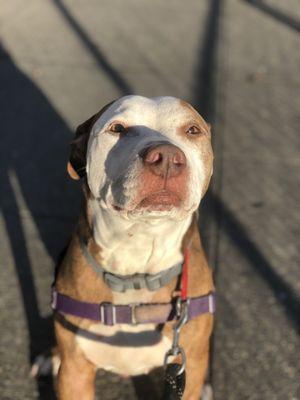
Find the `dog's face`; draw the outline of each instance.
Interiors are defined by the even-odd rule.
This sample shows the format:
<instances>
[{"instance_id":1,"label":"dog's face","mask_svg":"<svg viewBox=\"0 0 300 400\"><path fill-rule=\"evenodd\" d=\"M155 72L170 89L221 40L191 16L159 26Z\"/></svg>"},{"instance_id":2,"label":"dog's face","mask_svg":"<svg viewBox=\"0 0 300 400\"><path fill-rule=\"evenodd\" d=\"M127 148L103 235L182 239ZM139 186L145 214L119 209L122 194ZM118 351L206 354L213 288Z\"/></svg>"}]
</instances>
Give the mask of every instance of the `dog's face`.
<instances>
[{"instance_id":1,"label":"dog's face","mask_svg":"<svg viewBox=\"0 0 300 400\"><path fill-rule=\"evenodd\" d=\"M125 96L111 103L98 113L79 127L72 145L71 156L68 168L70 174L74 179L85 169L88 184L91 194L103 207L128 218L145 217L171 217L177 219L183 218L197 209L201 199L206 191L212 174L213 155L210 140L210 127L190 105L178 99L171 97L146 98L139 96Z\"/></svg>"}]
</instances>

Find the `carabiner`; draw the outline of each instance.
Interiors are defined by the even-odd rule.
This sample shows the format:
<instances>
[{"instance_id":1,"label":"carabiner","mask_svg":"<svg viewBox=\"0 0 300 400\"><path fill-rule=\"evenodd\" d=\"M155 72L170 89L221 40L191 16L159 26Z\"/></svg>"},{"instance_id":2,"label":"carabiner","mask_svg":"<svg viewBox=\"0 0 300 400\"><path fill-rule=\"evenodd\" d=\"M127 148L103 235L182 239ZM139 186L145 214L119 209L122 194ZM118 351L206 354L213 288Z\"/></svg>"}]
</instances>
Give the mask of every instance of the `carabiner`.
<instances>
[{"instance_id":1,"label":"carabiner","mask_svg":"<svg viewBox=\"0 0 300 400\"><path fill-rule=\"evenodd\" d=\"M177 316L179 317L178 322L174 325L173 330L173 338L172 345L171 349L167 352L165 356L164 362L165 368L168 363L169 356L174 356L181 355L181 367L177 374L179 375L185 370L186 362L186 357L183 348L179 346L179 336L182 326L187 322L188 318L188 309L189 299L184 301L180 298L178 298L176 305Z\"/></svg>"}]
</instances>

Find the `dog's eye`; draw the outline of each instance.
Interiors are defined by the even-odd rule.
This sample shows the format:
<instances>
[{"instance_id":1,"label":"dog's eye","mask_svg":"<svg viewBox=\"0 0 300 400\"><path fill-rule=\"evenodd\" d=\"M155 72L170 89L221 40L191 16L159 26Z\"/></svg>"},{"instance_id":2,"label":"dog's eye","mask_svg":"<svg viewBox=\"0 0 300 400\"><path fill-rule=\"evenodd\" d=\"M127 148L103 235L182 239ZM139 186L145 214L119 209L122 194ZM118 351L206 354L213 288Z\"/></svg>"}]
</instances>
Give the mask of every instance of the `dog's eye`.
<instances>
[{"instance_id":1,"label":"dog's eye","mask_svg":"<svg viewBox=\"0 0 300 400\"><path fill-rule=\"evenodd\" d=\"M194 125L190 126L187 130L186 133L192 135L197 135L202 133L199 127L198 127Z\"/></svg>"},{"instance_id":2,"label":"dog's eye","mask_svg":"<svg viewBox=\"0 0 300 400\"><path fill-rule=\"evenodd\" d=\"M112 123L109 128L109 131L115 133L125 133L127 130L124 125L123 125L120 123Z\"/></svg>"}]
</instances>

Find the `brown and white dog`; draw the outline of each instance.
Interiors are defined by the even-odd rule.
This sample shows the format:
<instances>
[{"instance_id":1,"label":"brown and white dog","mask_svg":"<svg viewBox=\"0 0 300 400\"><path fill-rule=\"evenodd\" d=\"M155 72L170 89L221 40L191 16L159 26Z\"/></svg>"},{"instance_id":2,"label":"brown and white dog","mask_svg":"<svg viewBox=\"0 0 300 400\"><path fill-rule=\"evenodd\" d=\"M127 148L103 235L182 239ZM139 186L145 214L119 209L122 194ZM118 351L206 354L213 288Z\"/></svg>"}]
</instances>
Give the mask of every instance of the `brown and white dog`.
<instances>
[{"instance_id":1,"label":"brown and white dog","mask_svg":"<svg viewBox=\"0 0 300 400\"><path fill-rule=\"evenodd\" d=\"M86 174L84 181L85 202L79 221L63 261L59 267L55 285L58 291L77 300L94 303L110 302L116 304L143 303L169 303L176 294L177 278L172 279L167 285L155 291L145 289L131 290L121 293L112 291L88 264L80 246L79 238L84 237L90 252L104 269L114 274L129 275L140 273L155 274L183 261L183 249L188 245L190 249L190 262L188 268L188 297L205 295L213 290L212 277L200 241L195 213L208 187L213 168L213 155L210 140L210 127L189 103L170 97L147 98L139 96L125 96L107 105L98 113L77 128L76 137L71 146L71 153L68 171L72 178L78 179L82 172ZM154 368L163 365L164 355L171 345L173 322L168 322L160 329L153 323L137 325L119 324L108 326L82 318L55 313L55 329L61 361L58 376L58 397L63 400L92 400L94 396L94 379L97 368L101 368L122 375L137 375L147 373ZM208 364L209 342L213 321L212 314L205 314L191 320L181 329L180 344L185 350L187 358L185 399L199 399Z\"/></svg>"}]
</instances>

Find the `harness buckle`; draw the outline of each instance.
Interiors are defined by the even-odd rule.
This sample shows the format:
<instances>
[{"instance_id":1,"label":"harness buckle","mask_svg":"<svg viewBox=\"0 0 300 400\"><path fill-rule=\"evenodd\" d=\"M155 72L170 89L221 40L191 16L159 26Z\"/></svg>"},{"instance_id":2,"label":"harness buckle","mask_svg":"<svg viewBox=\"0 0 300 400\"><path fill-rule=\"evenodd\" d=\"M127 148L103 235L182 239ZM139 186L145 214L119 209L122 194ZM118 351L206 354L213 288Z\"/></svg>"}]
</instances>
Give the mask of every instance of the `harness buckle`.
<instances>
[{"instance_id":1,"label":"harness buckle","mask_svg":"<svg viewBox=\"0 0 300 400\"><path fill-rule=\"evenodd\" d=\"M165 285L164 284L161 279L162 275L161 273L157 273L159 274L151 275L147 274L145 277L146 287L149 289L147 290L153 291L157 290L161 287Z\"/></svg>"},{"instance_id":2,"label":"harness buckle","mask_svg":"<svg viewBox=\"0 0 300 400\"><path fill-rule=\"evenodd\" d=\"M114 304L110 303L101 303L100 306L100 320L103 324L108 325L115 325L116 323L116 308ZM110 316L107 312L107 310L110 310Z\"/></svg>"},{"instance_id":3,"label":"harness buckle","mask_svg":"<svg viewBox=\"0 0 300 400\"><path fill-rule=\"evenodd\" d=\"M103 274L103 278L104 280L112 290L118 292L122 292L126 291L126 286L125 288L124 282L121 278L108 272L106 272Z\"/></svg>"},{"instance_id":4,"label":"harness buckle","mask_svg":"<svg viewBox=\"0 0 300 400\"><path fill-rule=\"evenodd\" d=\"M209 294L208 299L208 303L209 313L212 314L213 314L215 310L214 300L214 296L211 292L211 294Z\"/></svg>"},{"instance_id":5,"label":"harness buckle","mask_svg":"<svg viewBox=\"0 0 300 400\"><path fill-rule=\"evenodd\" d=\"M133 325L137 325L138 323L136 319L136 315L135 312L136 308L138 305L137 303L133 303L132 305L131 303L131 324Z\"/></svg>"}]
</instances>

